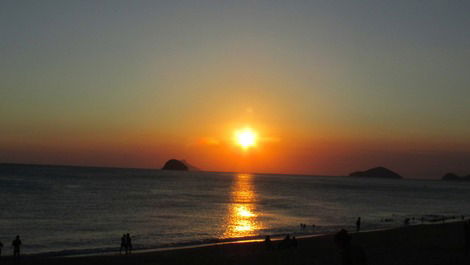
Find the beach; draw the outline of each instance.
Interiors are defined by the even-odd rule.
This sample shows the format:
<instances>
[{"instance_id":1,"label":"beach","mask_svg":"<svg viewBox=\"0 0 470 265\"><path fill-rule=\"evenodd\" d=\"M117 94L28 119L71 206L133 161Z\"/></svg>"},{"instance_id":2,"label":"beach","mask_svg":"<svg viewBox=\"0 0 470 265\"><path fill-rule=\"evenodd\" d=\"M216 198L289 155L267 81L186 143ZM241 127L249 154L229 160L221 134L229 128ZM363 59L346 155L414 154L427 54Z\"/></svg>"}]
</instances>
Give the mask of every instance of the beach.
<instances>
[{"instance_id":1,"label":"beach","mask_svg":"<svg viewBox=\"0 0 470 265\"><path fill-rule=\"evenodd\" d=\"M268 264L272 265L279 264L341 264L338 248L334 243L333 234L298 239L298 248L278 249L279 241L273 241L273 249L266 249L263 242L232 243L219 245L162 251L153 251L128 255L121 255L115 254L78 257L60 257L26 256L21 258L20 264L92 264L209 264ZM465 239L462 221L450 223L406 226L392 229L352 233L352 244L363 248L367 258L367 264L470 264L470 255L465 256L464 249ZM11 257L2 257L2 264L15 264Z\"/></svg>"}]
</instances>

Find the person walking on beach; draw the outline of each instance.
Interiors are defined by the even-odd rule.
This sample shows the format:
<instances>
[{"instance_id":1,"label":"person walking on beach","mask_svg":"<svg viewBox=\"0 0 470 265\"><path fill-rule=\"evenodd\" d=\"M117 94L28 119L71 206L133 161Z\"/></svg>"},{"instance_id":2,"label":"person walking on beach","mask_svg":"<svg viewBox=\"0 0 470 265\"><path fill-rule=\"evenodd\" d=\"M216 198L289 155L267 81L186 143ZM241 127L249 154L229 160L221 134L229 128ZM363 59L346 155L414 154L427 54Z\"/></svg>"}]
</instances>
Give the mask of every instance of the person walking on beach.
<instances>
[{"instance_id":1,"label":"person walking on beach","mask_svg":"<svg viewBox=\"0 0 470 265\"><path fill-rule=\"evenodd\" d=\"M361 227L361 217L358 217L356 223L356 231L359 232Z\"/></svg>"},{"instance_id":2,"label":"person walking on beach","mask_svg":"<svg viewBox=\"0 0 470 265\"><path fill-rule=\"evenodd\" d=\"M129 253L127 254L131 254L132 249L133 249L132 245L132 241L129 233L127 233L126 238L126 244L127 250L126 254Z\"/></svg>"},{"instance_id":3,"label":"person walking on beach","mask_svg":"<svg viewBox=\"0 0 470 265\"><path fill-rule=\"evenodd\" d=\"M298 242L295 236L293 236L291 240L291 245L293 248L297 248L298 246Z\"/></svg>"},{"instance_id":4,"label":"person walking on beach","mask_svg":"<svg viewBox=\"0 0 470 265\"><path fill-rule=\"evenodd\" d=\"M287 234L283 240L279 243L278 248L281 249L286 249L291 247L291 239L289 234Z\"/></svg>"},{"instance_id":5,"label":"person walking on beach","mask_svg":"<svg viewBox=\"0 0 470 265\"><path fill-rule=\"evenodd\" d=\"M404 223L405 226L408 226L410 223L410 218L405 218Z\"/></svg>"},{"instance_id":6,"label":"person walking on beach","mask_svg":"<svg viewBox=\"0 0 470 265\"><path fill-rule=\"evenodd\" d=\"M271 239L269 235L268 234L265 238L264 244L265 244L266 249L271 250L272 248L272 243Z\"/></svg>"},{"instance_id":7,"label":"person walking on beach","mask_svg":"<svg viewBox=\"0 0 470 265\"><path fill-rule=\"evenodd\" d=\"M128 250L126 242L126 236L124 233L121 238L120 251L119 250L120 254L122 254L122 250L124 250L126 255L128 252Z\"/></svg>"},{"instance_id":8,"label":"person walking on beach","mask_svg":"<svg viewBox=\"0 0 470 265\"><path fill-rule=\"evenodd\" d=\"M14 250L13 251L13 255L15 258L19 258L20 256L20 247L22 243L20 239L20 237L18 234L15 239L12 241L12 245Z\"/></svg>"}]
</instances>

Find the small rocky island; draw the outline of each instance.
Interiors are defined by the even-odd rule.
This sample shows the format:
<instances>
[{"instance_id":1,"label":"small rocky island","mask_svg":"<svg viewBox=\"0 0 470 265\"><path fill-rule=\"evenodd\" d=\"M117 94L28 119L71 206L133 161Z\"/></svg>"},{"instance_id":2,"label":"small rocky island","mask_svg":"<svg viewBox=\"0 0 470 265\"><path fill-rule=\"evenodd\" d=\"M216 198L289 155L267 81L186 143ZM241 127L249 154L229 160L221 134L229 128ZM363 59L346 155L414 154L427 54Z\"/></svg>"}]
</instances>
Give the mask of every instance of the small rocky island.
<instances>
[{"instance_id":1,"label":"small rocky island","mask_svg":"<svg viewBox=\"0 0 470 265\"><path fill-rule=\"evenodd\" d=\"M184 171L188 171L189 168L188 167L185 163L179 160L173 159L171 159L167 161L162 168L162 170L175 170Z\"/></svg>"},{"instance_id":2,"label":"small rocky island","mask_svg":"<svg viewBox=\"0 0 470 265\"><path fill-rule=\"evenodd\" d=\"M470 181L470 175L466 176L458 176L457 174L451 173L446 173L442 178L442 180L447 181Z\"/></svg>"},{"instance_id":3,"label":"small rocky island","mask_svg":"<svg viewBox=\"0 0 470 265\"><path fill-rule=\"evenodd\" d=\"M402 176L384 167L377 167L363 171L359 171L349 174L349 176L358 177L377 178L398 179L402 179Z\"/></svg>"}]
</instances>

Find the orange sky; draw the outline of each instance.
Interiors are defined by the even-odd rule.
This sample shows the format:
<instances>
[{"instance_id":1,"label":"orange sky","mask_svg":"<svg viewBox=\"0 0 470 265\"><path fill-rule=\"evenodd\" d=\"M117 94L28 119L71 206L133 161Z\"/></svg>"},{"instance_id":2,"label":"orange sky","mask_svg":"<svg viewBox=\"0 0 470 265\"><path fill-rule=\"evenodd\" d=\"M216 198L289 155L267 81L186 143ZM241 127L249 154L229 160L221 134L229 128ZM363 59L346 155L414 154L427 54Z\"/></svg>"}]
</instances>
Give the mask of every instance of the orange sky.
<instances>
[{"instance_id":1,"label":"orange sky","mask_svg":"<svg viewBox=\"0 0 470 265\"><path fill-rule=\"evenodd\" d=\"M170 158L185 159L195 166L208 171L229 171L306 174L335 175L344 175L356 170L382 165L397 171L406 177L415 178L437 177L448 171L455 171L462 174L466 172L469 155L466 151L468 146L453 142L433 144L434 150L425 151L431 140L423 141L404 139L395 139L355 138L345 134L330 134L319 131L317 135L306 135L301 132L294 132L280 126L270 126L255 122L253 118L250 123L223 123L196 130L201 134L191 133L177 137L173 134L167 134L154 131L142 131L134 134L118 133L101 135L92 132L88 135L71 131L52 137L46 136L28 139L19 136L14 140L1 143L0 159L6 162L16 162L58 164L159 168ZM249 126L258 133L256 146L244 149L234 141L235 130Z\"/></svg>"},{"instance_id":2,"label":"orange sky","mask_svg":"<svg viewBox=\"0 0 470 265\"><path fill-rule=\"evenodd\" d=\"M358 170L383 165L409 178L437 178L449 171L470 175L470 52L468 2L380 1L360 4L350 1L301 2L223 1L217 4L205 1L171 2L127 2L98 3L78 1L35 3L10 1L0 7L0 30L2 37L0 52L0 162L10 162L159 168L170 158L184 159L205 170L342 175ZM232 142L233 132L248 125L258 132L260 140L256 148L244 151Z\"/></svg>"}]
</instances>

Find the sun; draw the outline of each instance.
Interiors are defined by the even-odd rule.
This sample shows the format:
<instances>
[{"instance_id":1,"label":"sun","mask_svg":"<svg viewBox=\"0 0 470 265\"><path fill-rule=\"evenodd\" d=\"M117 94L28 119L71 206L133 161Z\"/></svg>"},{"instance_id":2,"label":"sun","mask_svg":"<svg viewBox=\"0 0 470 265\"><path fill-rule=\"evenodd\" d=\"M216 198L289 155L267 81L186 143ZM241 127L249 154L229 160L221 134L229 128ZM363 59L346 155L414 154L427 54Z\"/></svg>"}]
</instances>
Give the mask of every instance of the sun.
<instances>
[{"instance_id":1,"label":"sun","mask_svg":"<svg viewBox=\"0 0 470 265\"><path fill-rule=\"evenodd\" d=\"M255 146L257 141L257 134L253 130L249 128L244 128L246 129L239 130L235 132L235 140L238 145L245 149Z\"/></svg>"}]
</instances>

